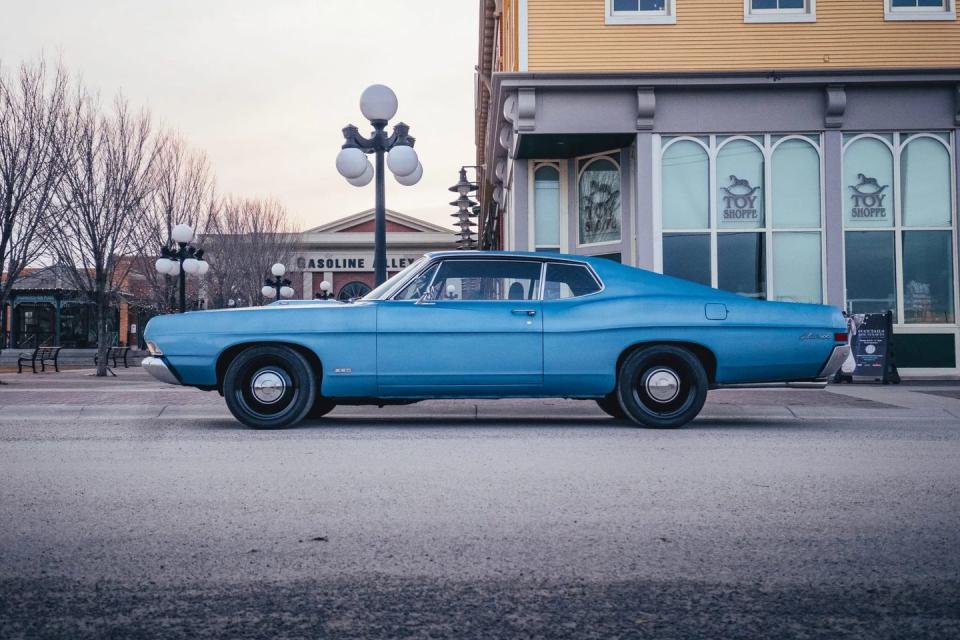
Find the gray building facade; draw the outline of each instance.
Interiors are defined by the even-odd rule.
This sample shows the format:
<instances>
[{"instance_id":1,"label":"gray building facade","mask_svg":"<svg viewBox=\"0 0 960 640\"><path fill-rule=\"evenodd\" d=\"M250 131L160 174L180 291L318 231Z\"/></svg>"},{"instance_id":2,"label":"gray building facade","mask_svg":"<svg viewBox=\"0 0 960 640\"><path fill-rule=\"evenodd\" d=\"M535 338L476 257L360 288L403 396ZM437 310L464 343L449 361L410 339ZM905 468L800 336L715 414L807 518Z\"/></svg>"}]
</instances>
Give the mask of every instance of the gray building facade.
<instances>
[{"instance_id":1,"label":"gray building facade","mask_svg":"<svg viewBox=\"0 0 960 640\"><path fill-rule=\"evenodd\" d=\"M601 256L758 298L834 304L856 314L893 310L898 364L907 376L959 374L957 245L958 137L960 130L960 69L838 72L635 73L493 73L482 154L485 163L483 237L488 246Z\"/></svg>"}]
</instances>

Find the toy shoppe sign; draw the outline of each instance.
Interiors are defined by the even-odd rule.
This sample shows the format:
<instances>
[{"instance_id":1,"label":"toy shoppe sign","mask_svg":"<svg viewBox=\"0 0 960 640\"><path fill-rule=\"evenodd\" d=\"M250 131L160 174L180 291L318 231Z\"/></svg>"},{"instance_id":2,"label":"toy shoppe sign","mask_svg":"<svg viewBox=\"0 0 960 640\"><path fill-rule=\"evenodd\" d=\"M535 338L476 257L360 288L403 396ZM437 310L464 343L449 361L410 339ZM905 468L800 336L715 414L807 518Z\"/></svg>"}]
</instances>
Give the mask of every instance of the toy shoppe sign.
<instances>
[{"instance_id":1,"label":"toy shoppe sign","mask_svg":"<svg viewBox=\"0 0 960 640\"><path fill-rule=\"evenodd\" d=\"M294 259L293 263L297 271L338 272L355 272L374 271L374 253L345 254L335 253L309 253L297 255ZM387 271L398 271L411 264L422 256L416 255L387 254Z\"/></svg>"},{"instance_id":2,"label":"toy shoppe sign","mask_svg":"<svg viewBox=\"0 0 960 640\"><path fill-rule=\"evenodd\" d=\"M727 222L750 221L758 221L762 220L758 201L761 197L761 187L751 185L749 180L735 175L729 175L730 184L726 187L721 187L722 193L721 197L722 203L721 211L722 219Z\"/></svg>"},{"instance_id":3,"label":"toy shoppe sign","mask_svg":"<svg viewBox=\"0 0 960 640\"><path fill-rule=\"evenodd\" d=\"M854 219L866 219L883 220L888 218L888 209L886 201L888 185L880 185L877 179L861 173L857 175L858 185L849 185L851 202L850 217Z\"/></svg>"}]
</instances>

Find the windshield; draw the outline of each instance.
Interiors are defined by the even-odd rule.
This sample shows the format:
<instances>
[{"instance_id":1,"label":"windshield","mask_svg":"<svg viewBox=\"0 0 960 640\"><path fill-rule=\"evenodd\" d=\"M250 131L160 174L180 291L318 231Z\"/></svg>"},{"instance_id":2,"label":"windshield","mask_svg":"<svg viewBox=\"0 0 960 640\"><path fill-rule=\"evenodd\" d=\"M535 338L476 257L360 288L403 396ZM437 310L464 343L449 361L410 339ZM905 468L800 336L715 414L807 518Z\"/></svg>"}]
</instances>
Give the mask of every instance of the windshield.
<instances>
[{"instance_id":1,"label":"windshield","mask_svg":"<svg viewBox=\"0 0 960 640\"><path fill-rule=\"evenodd\" d=\"M385 294L393 288L397 284L409 276L409 274L422 267L426 260L426 256L424 256L414 262L374 289L362 298L362 300L379 300L384 298Z\"/></svg>"}]
</instances>

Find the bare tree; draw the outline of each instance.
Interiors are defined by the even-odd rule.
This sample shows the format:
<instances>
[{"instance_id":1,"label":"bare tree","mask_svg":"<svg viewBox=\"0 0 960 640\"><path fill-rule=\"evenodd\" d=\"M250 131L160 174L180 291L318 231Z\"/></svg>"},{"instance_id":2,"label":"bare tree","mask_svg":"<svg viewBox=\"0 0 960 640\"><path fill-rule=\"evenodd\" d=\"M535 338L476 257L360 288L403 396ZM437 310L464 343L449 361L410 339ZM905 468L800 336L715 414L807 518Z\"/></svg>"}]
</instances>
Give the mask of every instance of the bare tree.
<instances>
[{"instance_id":1,"label":"bare tree","mask_svg":"<svg viewBox=\"0 0 960 640\"><path fill-rule=\"evenodd\" d=\"M261 291L264 279L269 276L271 264L288 261L292 251L296 230L290 222L285 208L275 200L226 198L210 216L203 239L205 256L211 265L206 284L210 306L225 307L231 298L239 305L254 305L263 303Z\"/></svg>"},{"instance_id":2,"label":"bare tree","mask_svg":"<svg viewBox=\"0 0 960 640\"><path fill-rule=\"evenodd\" d=\"M145 235L138 227L143 224L155 186L155 170L163 142L154 134L150 115L145 110L133 115L127 102L121 97L116 97L111 114L103 114L95 101L81 92L69 111L69 135L63 137L58 147L58 156L65 174L56 193L64 214L61 222L50 230L51 247L59 263L69 266L76 287L94 304L98 345L98 376L106 375L108 340L108 313L133 263L130 257L141 254Z\"/></svg>"},{"instance_id":3,"label":"bare tree","mask_svg":"<svg viewBox=\"0 0 960 640\"><path fill-rule=\"evenodd\" d=\"M62 66L51 71L44 60L32 64L22 64L14 76L9 76L0 70L0 314L2 314L14 284L25 267L35 262L44 249L41 233L46 226L45 221L55 209L52 202L63 172L55 154L55 142L63 134L68 78ZM4 318L0 323L0 339L8 329Z\"/></svg>"},{"instance_id":4,"label":"bare tree","mask_svg":"<svg viewBox=\"0 0 960 640\"><path fill-rule=\"evenodd\" d=\"M213 176L205 153L189 149L183 139L176 135L169 135L158 158L155 173L155 189L150 199L146 217L139 230L145 233L142 242L147 251L137 261L136 270L144 279L150 294L152 304L160 313L172 312L176 306L177 280L173 277L157 273L153 264L154 258L158 256L160 245L173 247L172 230L175 225L182 223L190 224L200 236L203 232L210 212L215 203ZM188 283L195 291L196 283L190 279Z\"/></svg>"}]
</instances>

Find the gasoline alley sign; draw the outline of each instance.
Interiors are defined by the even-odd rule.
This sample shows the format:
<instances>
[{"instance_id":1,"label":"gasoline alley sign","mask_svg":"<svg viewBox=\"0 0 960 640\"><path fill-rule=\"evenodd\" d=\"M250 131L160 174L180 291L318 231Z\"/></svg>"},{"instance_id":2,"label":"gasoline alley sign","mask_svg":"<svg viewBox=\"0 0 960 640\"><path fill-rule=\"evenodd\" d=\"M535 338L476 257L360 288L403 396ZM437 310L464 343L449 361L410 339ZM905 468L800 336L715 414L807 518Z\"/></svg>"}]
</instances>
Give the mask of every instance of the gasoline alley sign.
<instances>
[{"instance_id":1,"label":"gasoline alley sign","mask_svg":"<svg viewBox=\"0 0 960 640\"><path fill-rule=\"evenodd\" d=\"M885 219L887 215L887 208L885 204L886 194L884 192L889 185L879 185L877 179L860 173L856 176L860 182L856 185L850 185L852 203L851 218Z\"/></svg>"},{"instance_id":2,"label":"gasoline alley sign","mask_svg":"<svg viewBox=\"0 0 960 640\"><path fill-rule=\"evenodd\" d=\"M297 255L292 262L296 271L341 272L372 272L374 268L374 257L372 253L366 254L343 254L312 253ZM399 271L419 259L420 255L404 255L388 254L386 267L388 271Z\"/></svg>"},{"instance_id":3,"label":"gasoline alley sign","mask_svg":"<svg viewBox=\"0 0 960 640\"><path fill-rule=\"evenodd\" d=\"M740 178L734 175L729 175L730 186L721 188L723 204L722 215L724 221L745 221L760 220L760 215L758 205L758 200L761 196L759 186L752 187L749 180Z\"/></svg>"}]
</instances>

